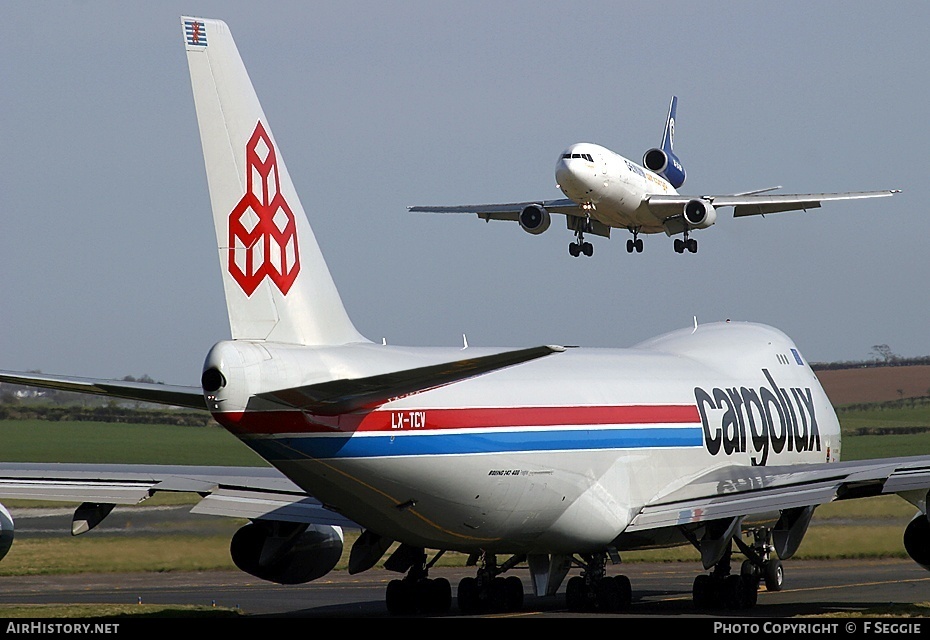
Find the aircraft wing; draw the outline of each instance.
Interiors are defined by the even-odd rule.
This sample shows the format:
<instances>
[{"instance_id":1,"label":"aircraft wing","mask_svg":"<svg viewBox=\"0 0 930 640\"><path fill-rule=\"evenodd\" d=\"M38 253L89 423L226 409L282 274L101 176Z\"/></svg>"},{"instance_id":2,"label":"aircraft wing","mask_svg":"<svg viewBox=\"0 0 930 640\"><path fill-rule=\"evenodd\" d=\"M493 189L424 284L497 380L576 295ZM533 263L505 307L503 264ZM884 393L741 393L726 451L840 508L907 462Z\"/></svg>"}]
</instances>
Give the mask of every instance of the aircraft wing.
<instances>
[{"instance_id":1,"label":"aircraft wing","mask_svg":"<svg viewBox=\"0 0 930 640\"><path fill-rule=\"evenodd\" d=\"M334 415L376 406L393 399L449 384L562 351L565 347L549 346L539 346L411 369L356 379L344 379L263 393L257 397L320 415Z\"/></svg>"},{"instance_id":2,"label":"aircraft wing","mask_svg":"<svg viewBox=\"0 0 930 640\"><path fill-rule=\"evenodd\" d=\"M77 535L92 529L118 504L135 505L158 492L198 493L202 498L190 511L194 513L253 519L263 519L311 524L325 524L360 529L359 525L326 508L275 469L270 467L231 467L118 464L22 463L0 463L0 498L43 500L83 503L76 511L72 525L72 534Z\"/></svg>"},{"instance_id":3,"label":"aircraft wing","mask_svg":"<svg viewBox=\"0 0 930 640\"><path fill-rule=\"evenodd\" d=\"M684 206L689 200L698 199L710 201L715 208L734 207L734 217L738 217L819 208L823 202L831 201L886 197L901 192L897 190L875 191L807 194L773 194L757 192L753 193L730 195L685 196L681 195L651 195L646 198L645 203L652 213L662 220L681 214Z\"/></svg>"},{"instance_id":4,"label":"aircraft wing","mask_svg":"<svg viewBox=\"0 0 930 640\"><path fill-rule=\"evenodd\" d=\"M569 199L543 200L496 204L467 205L447 206L412 206L407 209L411 212L436 213L472 213L477 214L479 218L486 220L502 220L517 221L521 211L528 206L541 206L551 213L558 213L573 216L584 216L585 214L577 203Z\"/></svg>"},{"instance_id":5,"label":"aircraft wing","mask_svg":"<svg viewBox=\"0 0 930 640\"><path fill-rule=\"evenodd\" d=\"M152 383L107 380L5 371L0 371L0 382L97 395L197 409L207 409L202 389L198 387L167 385Z\"/></svg>"},{"instance_id":6,"label":"aircraft wing","mask_svg":"<svg viewBox=\"0 0 930 640\"><path fill-rule=\"evenodd\" d=\"M718 468L663 495L641 508L618 539L620 545L647 546L681 534L699 548L704 568L709 568L719 561L729 546L731 537L746 517L751 522L754 516L778 516L778 521L771 530L772 542L779 558L786 559L792 556L800 545L816 507L833 501L892 494L896 494L916 505L925 499L930 483L930 455L824 464L757 467L726 466ZM695 533L705 530L699 542Z\"/></svg>"},{"instance_id":7,"label":"aircraft wing","mask_svg":"<svg viewBox=\"0 0 930 640\"><path fill-rule=\"evenodd\" d=\"M838 500L900 493L917 489L925 491L930 487L930 456L916 456L808 465L766 466L729 466L716 469L656 499L642 508L625 531L632 533L658 528L679 526L715 520L819 505Z\"/></svg>"}]
</instances>

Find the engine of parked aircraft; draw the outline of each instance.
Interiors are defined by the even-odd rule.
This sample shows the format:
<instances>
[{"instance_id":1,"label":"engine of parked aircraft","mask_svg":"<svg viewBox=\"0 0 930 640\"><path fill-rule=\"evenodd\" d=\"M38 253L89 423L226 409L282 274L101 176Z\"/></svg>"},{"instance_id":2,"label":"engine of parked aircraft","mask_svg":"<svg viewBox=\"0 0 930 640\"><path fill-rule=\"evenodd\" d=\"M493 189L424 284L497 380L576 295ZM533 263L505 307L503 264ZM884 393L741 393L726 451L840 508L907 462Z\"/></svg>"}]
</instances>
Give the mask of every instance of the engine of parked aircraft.
<instances>
[{"instance_id":1,"label":"engine of parked aircraft","mask_svg":"<svg viewBox=\"0 0 930 640\"><path fill-rule=\"evenodd\" d=\"M551 221L549 212L541 206L537 205L529 205L522 210L519 216L519 223L523 230L531 234L536 235L541 234L549 228Z\"/></svg>"},{"instance_id":2,"label":"engine of parked aircraft","mask_svg":"<svg viewBox=\"0 0 930 640\"><path fill-rule=\"evenodd\" d=\"M643 159L643 166L652 171L662 176L676 189L684 184L686 177L686 172L678 158L672 153L659 148L652 148L645 153Z\"/></svg>"},{"instance_id":3,"label":"engine of parked aircraft","mask_svg":"<svg viewBox=\"0 0 930 640\"><path fill-rule=\"evenodd\" d=\"M14 523L11 515L4 505L0 504L0 559L6 556L12 546L14 535Z\"/></svg>"},{"instance_id":4,"label":"engine of parked aircraft","mask_svg":"<svg viewBox=\"0 0 930 640\"><path fill-rule=\"evenodd\" d=\"M918 564L925 569L930 570L930 521L926 515L919 513L910 521L905 530L903 542L908 555Z\"/></svg>"},{"instance_id":5,"label":"engine of parked aircraft","mask_svg":"<svg viewBox=\"0 0 930 640\"><path fill-rule=\"evenodd\" d=\"M684 217L689 227L692 228L702 229L712 226L716 220L716 210L710 202L700 199L693 199L686 202L683 212Z\"/></svg>"},{"instance_id":6,"label":"engine of parked aircraft","mask_svg":"<svg viewBox=\"0 0 930 640\"><path fill-rule=\"evenodd\" d=\"M261 579L281 584L300 584L320 578L334 569L342 555L344 538L340 528L332 526L258 520L245 525L234 534L230 547L232 559L239 569Z\"/></svg>"}]
</instances>

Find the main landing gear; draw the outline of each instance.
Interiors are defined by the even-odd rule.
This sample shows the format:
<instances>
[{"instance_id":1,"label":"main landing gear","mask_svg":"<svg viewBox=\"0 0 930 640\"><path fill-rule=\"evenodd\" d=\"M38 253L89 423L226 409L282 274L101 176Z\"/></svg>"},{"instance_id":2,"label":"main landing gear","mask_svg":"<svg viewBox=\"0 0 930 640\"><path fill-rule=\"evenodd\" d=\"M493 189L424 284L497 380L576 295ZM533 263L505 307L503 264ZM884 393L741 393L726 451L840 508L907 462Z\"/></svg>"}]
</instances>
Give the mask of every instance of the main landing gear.
<instances>
[{"instance_id":1,"label":"main landing gear","mask_svg":"<svg viewBox=\"0 0 930 640\"><path fill-rule=\"evenodd\" d=\"M732 546L728 546L723 556L715 565L711 573L698 575L694 580L692 594L694 605L702 609L726 609L735 610L752 608L756 605L760 583L764 583L767 591L780 591L784 586L784 569L781 561L776 555L771 545L771 529L758 529L753 532L754 541L751 546L746 544L736 535L732 540L747 557L741 565L739 574L731 573Z\"/></svg>"},{"instance_id":2,"label":"main landing gear","mask_svg":"<svg viewBox=\"0 0 930 640\"><path fill-rule=\"evenodd\" d=\"M566 588L566 602L569 610L575 612L593 611L608 612L617 612L629 608L632 594L630 581L626 575L606 576L606 553L583 555L579 563L583 570L581 575L569 579Z\"/></svg>"},{"instance_id":3,"label":"main landing gear","mask_svg":"<svg viewBox=\"0 0 930 640\"><path fill-rule=\"evenodd\" d=\"M444 614L450 610L452 601L451 583L445 578L429 579L428 574L429 569L443 553L439 552L429 563L424 549L410 550L411 558L406 559L411 563L404 578L392 580L388 583L386 594L386 604L389 612L393 615L434 614Z\"/></svg>"},{"instance_id":4,"label":"main landing gear","mask_svg":"<svg viewBox=\"0 0 930 640\"><path fill-rule=\"evenodd\" d=\"M498 566L494 554L484 554L469 558L468 565L478 565L477 577L465 577L459 582L457 595L458 607L462 614L468 614L492 612L514 612L522 609L524 597L524 587L521 579L516 576L503 577L500 575L525 560L525 556L514 556L502 565Z\"/></svg>"},{"instance_id":5,"label":"main landing gear","mask_svg":"<svg viewBox=\"0 0 930 640\"><path fill-rule=\"evenodd\" d=\"M575 231L576 240L569 244L569 252L572 257L577 257L582 254L588 257L593 256L593 246L591 243L584 240L584 234L582 230L579 229Z\"/></svg>"},{"instance_id":6,"label":"main landing gear","mask_svg":"<svg viewBox=\"0 0 930 640\"><path fill-rule=\"evenodd\" d=\"M676 238L674 241L674 248L677 253L682 253L686 250L692 253L697 253L698 248L696 239L690 238L687 228L684 232L684 238L680 239Z\"/></svg>"}]
</instances>

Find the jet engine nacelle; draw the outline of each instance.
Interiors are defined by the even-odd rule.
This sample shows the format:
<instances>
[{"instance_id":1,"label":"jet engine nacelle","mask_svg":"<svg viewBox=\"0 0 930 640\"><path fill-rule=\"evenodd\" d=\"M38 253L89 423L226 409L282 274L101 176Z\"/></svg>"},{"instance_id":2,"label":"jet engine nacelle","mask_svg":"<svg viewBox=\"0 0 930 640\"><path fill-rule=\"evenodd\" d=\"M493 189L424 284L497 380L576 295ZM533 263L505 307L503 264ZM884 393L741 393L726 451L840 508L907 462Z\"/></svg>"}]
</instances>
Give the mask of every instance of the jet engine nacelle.
<instances>
[{"instance_id":1,"label":"jet engine nacelle","mask_svg":"<svg viewBox=\"0 0 930 640\"><path fill-rule=\"evenodd\" d=\"M519 215L519 223L522 229L530 234L537 235L542 233L549 228L551 221L549 213L546 209L538 205L529 205L524 208Z\"/></svg>"},{"instance_id":2,"label":"jet engine nacelle","mask_svg":"<svg viewBox=\"0 0 930 640\"><path fill-rule=\"evenodd\" d=\"M925 514L919 513L910 521L905 530L903 543L908 554L918 565L927 570L930 570L930 522Z\"/></svg>"},{"instance_id":3,"label":"jet engine nacelle","mask_svg":"<svg viewBox=\"0 0 930 640\"><path fill-rule=\"evenodd\" d=\"M343 537L341 528L331 526L259 520L245 525L234 534L230 547L231 557L239 569L261 579L281 584L300 584L320 578L330 572L340 560L343 550Z\"/></svg>"},{"instance_id":4,"label":"jet engine nacelle","mask_svg":"<svg viewBox=\"0 0 930 640\"><path fill-rule=\"evenodd\" d=\"M678 158L672 153L659 148L652 148L645 153L643 159L643 166L652 171L662 176L676 189L680 187L684 184L686 177L686 172Z\"/></svg>"},{"instance_id":5,"label":"jet engine nacelle","mask_svg":"<svg viewBox=\"0 0 930 640\"><path fill-rule=\"evenodd\" d=\"M716 211L712 204L708 201L700 199L692 199L685 204L683 212L684 218L690 228L694 228L701 229L709 227L715 223L716 219Z\"/></svg>"},{"instance_id":6,"label":"jet engine nacelle","mask_svg":"<svg viewBox=\"0 0 930 640\"><path fill-rule=\"evenodd\" d=\"M12 546L14 535L14 525L12 517L8 510L0 503L0 559L6 556Z\"/></svg>"}]
</instances>

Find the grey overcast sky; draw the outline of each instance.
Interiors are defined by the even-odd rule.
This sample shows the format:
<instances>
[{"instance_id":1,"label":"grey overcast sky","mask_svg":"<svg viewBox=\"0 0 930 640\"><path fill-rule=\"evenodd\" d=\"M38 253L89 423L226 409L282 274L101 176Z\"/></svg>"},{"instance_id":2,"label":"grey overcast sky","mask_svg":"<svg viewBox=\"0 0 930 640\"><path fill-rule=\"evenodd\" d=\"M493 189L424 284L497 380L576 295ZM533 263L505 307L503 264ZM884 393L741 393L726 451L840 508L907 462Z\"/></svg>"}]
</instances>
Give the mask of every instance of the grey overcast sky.
<instances>
[{"instance_id":1,"label":"grey overcast sky","mask_svg":"<svg viewBox=\"0 0 930 640\"><path fill-rule=\"evenodd\" d=\"M0 234L0 368L99 377L147 374L167 383L198 384L203 357L214 342L229 336L193 102L179 24L181 14L224 19L231 28L348 311L361 332L374 341L413 345L461 345L463 332L472 346L525 346L548 343L625 347L672 329L728 318L769 323L791 335L809 361L860 360L878 343L903 356L930 355L927 288L929 227L926 157L930 2L616 2L387 1L293 2L8 2L0 10L2 228ZM566 248L571 236L560 219L542 236L530 236L509 222L484 223L475 217L407 213L407 205L480 203L560 197L552 175L557 157L571 142L596 141L637 162L659 141L670 95L679 95L676 149L689 174L682 193L726 193L782 185L783 191L804 193L897 188L904 192L890 199L828 204L816 211L734 220L728 208L711 229L695 233L701 252L679 256L666 236L646 236L644 254L626 254L626 233L596 239L593 259L570 258Z\"/></svg>"}]
</instances>

